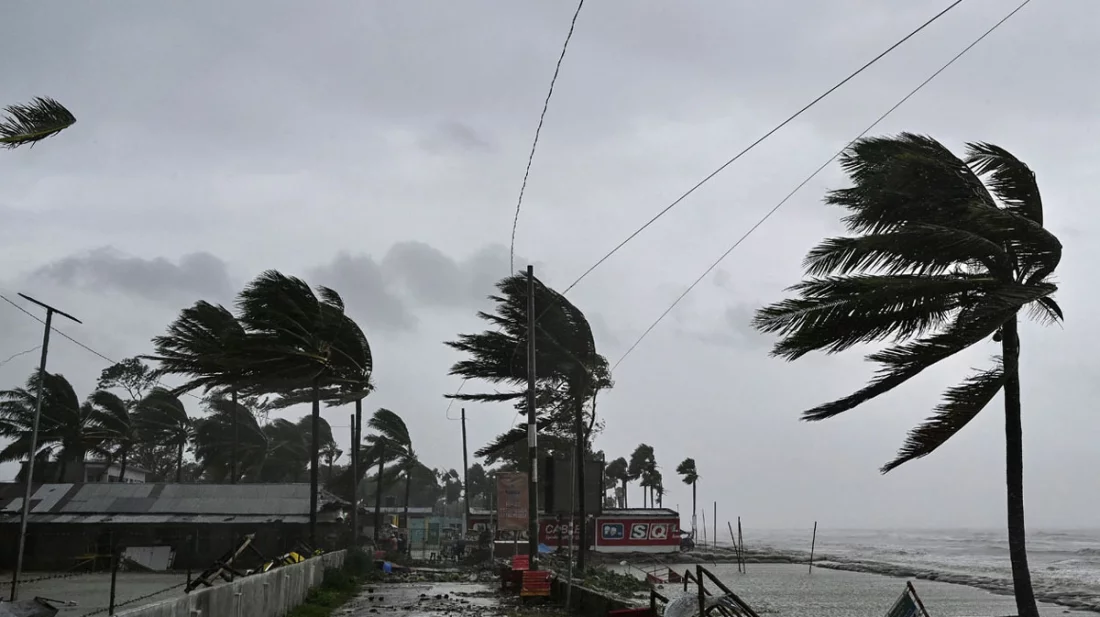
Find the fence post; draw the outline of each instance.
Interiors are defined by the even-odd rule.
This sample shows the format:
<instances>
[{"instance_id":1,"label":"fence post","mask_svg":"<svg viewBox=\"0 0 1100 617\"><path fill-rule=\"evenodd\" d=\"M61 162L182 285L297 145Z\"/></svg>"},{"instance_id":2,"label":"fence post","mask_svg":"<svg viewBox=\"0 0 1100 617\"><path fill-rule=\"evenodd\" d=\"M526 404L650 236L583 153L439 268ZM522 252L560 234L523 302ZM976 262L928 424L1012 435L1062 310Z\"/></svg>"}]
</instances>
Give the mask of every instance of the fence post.
<instances>
[{"instance_id":1,"label":"fence post","mask_svg":"<svg viewBox=\"0 0 1100 617\"><path fill-rule=\"evenodd\" d=\"M109 600L108 615L112 617L115 613L117 575L120 563L120 551L114 539L114 533L110 531L111 557L111 574Z\"/></svg>"}]
</instances>

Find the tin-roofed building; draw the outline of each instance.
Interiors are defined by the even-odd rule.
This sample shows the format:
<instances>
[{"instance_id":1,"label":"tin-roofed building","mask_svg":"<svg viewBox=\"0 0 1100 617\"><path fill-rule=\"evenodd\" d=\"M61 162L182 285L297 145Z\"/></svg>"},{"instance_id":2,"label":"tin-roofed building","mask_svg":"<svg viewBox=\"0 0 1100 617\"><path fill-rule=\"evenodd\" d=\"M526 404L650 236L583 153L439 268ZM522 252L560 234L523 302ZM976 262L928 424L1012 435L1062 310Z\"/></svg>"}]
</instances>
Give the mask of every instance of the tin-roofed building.
<instances>
[{"instance_id":1,"label":"tin-roofed building","mask_svg":"<svg viewBox=\"0 0 1100 617\"><path fill-rule=\"evenodd\" d=\"M257 534L253 545L269 558L293 549L299 540L308 540L310 489L309 484L176 484L72 483L35 485L32 493L25 558L27 569L67 570L86 560L109 555L112 543L120 547L171 547L170 567L174 569L204 568L234 546L238 538L250 533ZM12 568L14 564L24 484L0 483L0 569ZM318 497L318 544L332 544L342 529L348 504L321 488Z\"/></svg>"}]
</instances>

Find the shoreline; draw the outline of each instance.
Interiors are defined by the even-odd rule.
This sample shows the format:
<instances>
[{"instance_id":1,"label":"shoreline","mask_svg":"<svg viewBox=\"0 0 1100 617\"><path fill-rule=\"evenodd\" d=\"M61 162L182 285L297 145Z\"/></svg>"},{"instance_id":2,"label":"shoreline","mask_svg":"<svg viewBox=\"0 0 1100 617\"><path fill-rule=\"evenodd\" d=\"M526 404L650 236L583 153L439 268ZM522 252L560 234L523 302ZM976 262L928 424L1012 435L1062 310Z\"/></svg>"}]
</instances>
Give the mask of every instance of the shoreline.
<instances>
[{"instance_id":1,"label":"shoreline","mask_svg":"<svg viewBox=\"0 0 1100 617\"><path fill-rule=\"evenodd\" d=\"M999 595L1013 596L1012 581L975 575L938 571L931 569L862 560L839 558L825 554L815 556L813 566L819 568L870 574L902 579L925 580L965 586L980 589ZM679 564L736 563L736 556L732 549L719 548L715 550L696 550L689 552L657 556L650 553L598 554L597 562L603 565L615 565L624 559L642 568L646 564L658 565ZM1033 580L1033 584L1036 600L1070 609L1100 613L1100 597L1096 593L1084 590L1056 590L1045 587ZM744 564L782 564L809 565L809 556L801 552L774 550L752 550L746 549L744 553Z\"/></svg>"}]
</instances>

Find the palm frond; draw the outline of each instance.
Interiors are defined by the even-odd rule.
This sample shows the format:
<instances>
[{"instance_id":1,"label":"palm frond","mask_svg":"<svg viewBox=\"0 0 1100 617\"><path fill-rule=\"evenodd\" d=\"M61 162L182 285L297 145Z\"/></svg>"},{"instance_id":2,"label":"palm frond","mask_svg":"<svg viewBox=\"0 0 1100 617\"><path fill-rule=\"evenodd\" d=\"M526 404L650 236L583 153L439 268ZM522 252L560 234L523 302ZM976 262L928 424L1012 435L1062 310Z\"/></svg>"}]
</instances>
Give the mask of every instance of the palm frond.
<instances>
[{"instance_id":1,"label":"palm frond","mask_svg":"<svg viewBox=\"0 0 1100 617\"><path fill-rule=\"evenodd\" d=\"M30 145L54 135L75 124L76 118L68 109L54 99L46 97L36 97L31 103L6 106L4 110L8 117L0 120L0 147L11 149L26 145Z\"/></svg>"},{"instance_id":2,"label":"palm frond","mask_svg":"<svg viewBox=\"0 0 1100 617\"><path fill-rule=\"evenodd\" d=\"M1055 324L1064 321L1064 315L1061 308L1055 300L1050 295L1039 299L1029 305L1029 312L1031 317L1036 320L1045 325Z\"/></svg>"},{"instance_id":3,"label":"palm frond","mask_svg":"<svg viewBox=\"0 0 1100 617\"><path fill-rule=\"evenodd\" d=\"M1027 218L1039 225L1043 226L1043 205L1034 172L1024 163L1003 148L989 143L969 143L967 147L967 162L979 176L988 176L986 182L993 193L1009 211Z\"/></svg>"},{"instance_id":4,"label":"palm frond","mask_svg":"<svg viewBox=\"0 0 1100 617\"><path fill-rule=\"evenodd\" d=\"M958 264L973 261L982 262L991 272L1000 268L1007 271L1009 257L1002 246L973 232L939 225L913 223L887 232L850 237L840 237L827 239L810 251L802 264L810 276L842 275L857 272L878 273L892 275L941 275Z\"/></svg>"},{"instance_id":5,"label":"palm frond","mask_svg":"<svg viewBox=\"0 0 1100 617\"><path fill-rule=\"evenodd\" d=\"M999 356L994 368L980 372L967 379L964 383L950 389L944 395L945 401L934 409L936 414L911 431L896 458L882 467L881 472L886 473L906 462L926 456L948 441L972 420L994 398L1004 385L1006 376Z\"/></svg>"}]
</instances>

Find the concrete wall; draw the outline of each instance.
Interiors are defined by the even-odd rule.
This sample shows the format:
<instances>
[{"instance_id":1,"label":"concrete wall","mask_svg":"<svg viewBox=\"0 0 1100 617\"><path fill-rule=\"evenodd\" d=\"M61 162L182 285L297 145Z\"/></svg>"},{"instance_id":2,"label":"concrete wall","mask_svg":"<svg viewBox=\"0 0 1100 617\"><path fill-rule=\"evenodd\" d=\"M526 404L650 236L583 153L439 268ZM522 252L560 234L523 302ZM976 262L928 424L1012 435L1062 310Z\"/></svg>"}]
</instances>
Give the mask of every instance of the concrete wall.
<instances>
[{"instance_id":1,"label":"concrete wall","mask_svg":"<svg viewBox=\"0 0 1100 617\"><path fill-rule=\"evenodd\" d=\"M564 605L568 593L570 601L569 611L573 614L588 617L605 617L609 611L626 608L632 608L629 604L602 592L579 586L574 584L567 593L567 584L564 580L556 578L552 582L552 590L553 598Z\"/></svg>"},{"instance_id":2,"label":"concrete wall","mask_svg":"<svg viewBox=\"0 0 1100 617\"><path fill-rule=\"evenodd\" d=\"M128 610L124 609L115 613L119 617L281 617L293 608L301 604L311 588L321 584L325 568L337 568L343 565L345 551L337 551L293 565L281 567L263 574L257 574L209 588L201 589L173 599Z\"/></svg>"}]
</instances>

